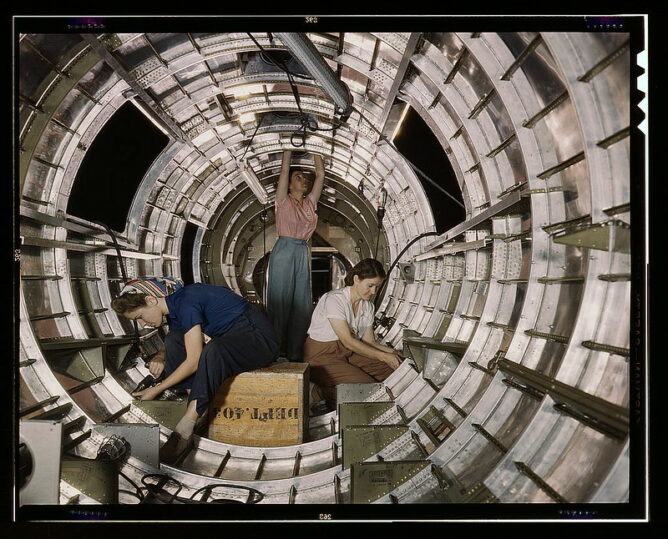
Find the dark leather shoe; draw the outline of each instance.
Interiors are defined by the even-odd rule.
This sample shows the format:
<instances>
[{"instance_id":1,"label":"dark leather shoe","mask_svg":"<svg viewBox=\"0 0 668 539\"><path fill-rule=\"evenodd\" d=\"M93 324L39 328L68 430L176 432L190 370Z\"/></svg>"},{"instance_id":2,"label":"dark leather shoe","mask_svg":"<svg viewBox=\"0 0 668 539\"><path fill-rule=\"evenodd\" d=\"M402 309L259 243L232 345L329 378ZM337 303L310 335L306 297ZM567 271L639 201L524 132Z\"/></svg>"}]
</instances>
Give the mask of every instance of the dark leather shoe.
<instances>
[{"instance_id":1,"label":"dark leather shoe","mask_svg":"<svg viewBox=\"0 0 668 539\"><path fill-rule=\"evenodd\" d=\"M165 443L161 448L159 454L160 462L167 464L174 464L184 455L189 451L193 444L193 438L192 436L184 438L174 430Z\"/></svg>"}]
</instances>

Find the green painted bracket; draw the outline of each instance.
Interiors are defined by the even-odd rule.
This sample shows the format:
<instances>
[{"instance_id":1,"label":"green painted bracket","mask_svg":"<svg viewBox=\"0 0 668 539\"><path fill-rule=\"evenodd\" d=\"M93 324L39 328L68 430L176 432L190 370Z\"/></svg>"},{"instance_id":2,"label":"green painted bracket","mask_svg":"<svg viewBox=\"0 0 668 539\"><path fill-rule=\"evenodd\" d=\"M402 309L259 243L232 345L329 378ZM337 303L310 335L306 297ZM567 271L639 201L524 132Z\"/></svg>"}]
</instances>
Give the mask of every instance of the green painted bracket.
<instances>
[{"instance_id":1,"label":"green painted bracket","mask_svg":"<svg viewBox=\"0 0 668 539\"><path fill-rule=\"evenodd\" d=\"M445 499L447 503L497 503L498 499L494 495L482 482L478 482L468 487L463 485L455 475L446 468L441 468L434 466L433 471L435 476L439 478L439 483Z\"/></svg>"},{"instance_id":2,"label":"green painted bracket","mask_svg":"<svg viewBox=\"0 0 668 539\"><path fill-rule=\"evenodd\" d=\"M554 236L553 241L557 243L607 251L612 251L626 253L630 253L630 228L626 223L616 220L612 220L608 222L590 225L573 231L567 231Z\"/></svg>"},{"instance_id":3,"label":"green painted bracket","mask_svg":"<svg viewBox=\"0 0 668 539\"><path fill-rule=\"evenodd\" d=\"M354 463L361 462L377 453L408 432L408 427L399 425L379 425L375 426L351 426L341 429L343 452L343 469L347 469Z\"/></svg>"},{"instance_id":4,"label":"green painted bracket","mask_svg":"<svg viewBox=\"0 0 668 539\"><path fill-rule=\"evenodd\" d=\"M102 461L68 457L62 460L61 467L61 479L84 494L104 504L118 504L118 463L111 461Z\"/></svg>"},{"instance_id":5,"label":"green painted bracket","mask_svg":"<svg viewBox=\"0 0 668 539\"><path fill-rule=\"evenodd\" d=\"M394 402L363 402L359 403L343 403L338 406L339 420L339 428L342 429L351 426L366 426L383 414L395 407Z\"/></svg>"},{"instance_id":6,"label":"green painted bracket","mask_svg":"<svg viewBox=\"0 0 668 539\"><path fill-rule=\"evenodd\" d=\"M161 425L173 430L178 422L184 416L187 406L187 401L160 401L156 400L148 401L142 401L136 400L132 402L132 406L137 408L152 418Z\"/></svg>"},{"instance_id":7,"label":"green painted bracket","mask_svg":"<svg viewBox=\"0 0 668 539\"><path fill-rule=\"evenodd\" d=\"M403 341L414 349L422 348L446 351L456 355L463 356L469 346L469 342L453 341L440 341L435 339L420 337L411 337L403 339L405 340Z\"/></svg>"},{"instance_id":8,"label":"green painted bracket","mask_svg":"<svg viewBox=\"0 0 668 539\"><path fill-rule=\"evenodd\" d=\"M379 382L374 382L370 383L350 383L340 384L336 386L337 394L337 405L348 402L363 402L370 398L377 393L382 392L387 395L384 384ZM390 397L385 395L382 401L385 402L391 401ZM373 402L379 402L375 398Z\"/></svg>"},{"instance_id":9,"label":"green painted bracket","mask_svg":"<svg viewBox=\"0 0 668 539\"><path fill-rule=\"evenodd\" d=\"M106 345L106 354L105 356L107 367L114 372L116 372L120 369L134 345L133 343L126 343L118 345ZM139 354L137 351L137 357Z\"/></svg>"},{"instance_id":10,"label":"green painted bracket","mask_svg":"<svg viewBox=\"0 0 668 539\"><path fill-rule=\"evenodd\" d=\"M85 383L105 375L103 352L102 346L81 348L77 350L59 349L49 350L46 354L47 360L49 364L54 371L74 379Z\"/></svg>"},{"instance_id":11,"label":"green painted bracket","mask_svg":"<svg viewBox=\"0 0 668 539\"><path fill-rule=\"evenodd\" d=\"M350 476L351 480L351 503L362 504L370 503L386 495L419 473L432 463L426 460L419 461L394 461L359 463L352 464Z\"/></svg>"}]
</instances>

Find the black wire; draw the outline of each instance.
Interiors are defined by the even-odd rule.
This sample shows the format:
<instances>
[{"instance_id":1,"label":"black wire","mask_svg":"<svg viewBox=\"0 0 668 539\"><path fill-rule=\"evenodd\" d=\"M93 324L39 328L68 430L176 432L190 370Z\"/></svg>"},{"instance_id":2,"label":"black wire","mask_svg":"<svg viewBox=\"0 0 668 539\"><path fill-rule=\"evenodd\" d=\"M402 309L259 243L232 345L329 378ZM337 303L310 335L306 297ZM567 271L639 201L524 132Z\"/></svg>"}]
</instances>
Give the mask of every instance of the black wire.
<instances>
[{"instance_id":1,"label":"black wire","mask_svg":"<svg viewBox=\"0 0 668 539\"><path fill-rule=\"evenodd\" d=\"M170 504L176 501L182 502L209 503L238 503L255 504L260 502L264 498L264 494L256 489L242 485L222 484L209 484L195 491L189 498L179 497L178 494L183 489L183 484L174 478L164 474L147 474L142 477L141 481L145 486L146 490L156 497ZM194 500L195 496L203 491L211 491L216 488L222 488L220 487L244 490L252 495L252 501L242 502L228 498L215 498L210 501ZM138 486L124 474L122 474L135 488L138 494L134 494L130 491L123 491L134 495L139 498L142 502L145 502L145 497ZM159 483L164 480L164 484L171 482L178 486L178 490L173 494L164 489ZM147 482L148 478L154 478L159 480L157 485Z\"/></svg>"},{"instance_id":2,"label":"black wire","mask_svg":"<svg viewBox=\"0 0 668 539\"><path fill-rule=\"evenodd\" d=\"M291 72L287 67L283 61L276 57L272 55L270 51L266 49L255 39L251 33L247 32L247 34L259 49L276 65L282 69L287 73L293 76L304 78L311 78L305 76L301 74Z\"/></svg>"},{"instance_id":3,"label":"black wire","mask_svg":"<svg viewBox=\"0 0 668 539\"><path fill-rule=\"evenodd\" d=\"M267 50L253 37L251 33L247 33L259 49L270 58L273 63L285 72L298 108L301 123L300 127L293 132L290 138L291 144L295 147L300 148L305 145L307 130L312 132L321 131L333 131L339 128L342 122L330 128L319 128L317 121L313 120L302 110L300 100L299 93L295 83L294 84L293 76L305 78L298 74L291 72L287 67L284 62L274 56ZM301 143L295 143L295 137L299 137L300 135L302 139Z\"/></svg>"},{"instance_id":4,"label":"black wire","mask_svg":"<svg viewBox=\"0 0 668 539\"><path fill-rule=\"evenodd\" d=\"M183 486L179 481L167 475L163 474L147 474L142 477L141 481L145 486L150 493L157 497L163 492L169 494L171 497L167 503L172 503L177 497L178 493L182 490ZM178 489L175 494L171 494L160 486L148 483L145 480L150 477L153 478L157 478L164 479L165 483L170 481L178 485Z\"/></svg>"},{"instance_id":5,"label":"black wire","mask_svg":"<svg viewBox=\"0 0 668 539\"><path fill-rule=\"evenodd\" d=\"M141 500L145 499L144 498L141 487L140 487L131 479L125 474L119 470L119 474L124 478L135 488L136 492L136 496Z\"/></svg>"},{"instance_id":6,"label":"black wire","mask_svg":"<svg viewBox=\"0 0 668 539\"><path fill-rule=\"evenodd\" d=\"M242 156L240 160L243 160L255 137L259 128L263 122L265 117L266 116L262 116L255 129Z\"/></svg>"},{"instance_id":7,"label":"black wire","mask_svg":"<svg viewBox=\"0 0 668 539\"><path fill-rule=\"evenodd\" d=\"M374 305L376 311L380 302L381 294L383 293L387 283L392 271L403 254L416 242L424 237L440 234L434 231L432 232L428 232L421 234L409 242L399 254L395 259L391 265L387 273L387 278L383 280L383 282L380 287L380 288L376 294Z\"/></svg>"},{"instance_id":8,"label":"black wire","mask_svg":"<svg viewBox=\"0 0 668 539\"><path fill-rule=\"evenodd\" d=\"M108 225L100 221L92 221L95 223L100 225L104 227L106 231L110 236L116 250L119 262L122 277L124 281L124 285L128 281L125 266L121 255L120 248L116 238L115 234Z\"/></svg>"},{"instance_id":9,"label":"black wire","mask_svg":"<svg viewBox=\"0 0 668 539\"><path fill-rule=\"evenodd\" d=\"M128 282L128 278L124 262L121 254L120 247L117 241L116 235L108 225L101 221L93 221L93 222L102 226L111 238L112 242L114 245L117 255L123 281L123 287ZM133 319L132 321L134 332L134 340L141 353L141 345L138 325L137 321Z\"/></svg>"},{"instance_id":10,"label":"black wire","mask_svg":"<svg viewBox=\"0 0 668 539\"><path fill-rule=\"evenodd\" d=\"M445 194L461 207L465 209L464 205L439 184L433 180L423 172L400 152L392 142L381 132L376 128L374 124L361 113L357 108L353 107L353 110L359 114L361 118L365 120L378 135L380 139L384 141L398 153L399 153L409 166L416 172L438 189Z\"/></svg>"},{"instance_id":11,"label":"black wire","mask_svg":"<svg viewBox=\"0 0 668 539\"><path fill-rule=\"evenodd\" d=\"M241 485L221 484L209 484L199 489L193 493L190 497L191 500L200 492L204 490L210 491L216 488L234 488L248 491L254 498L258 495L258 498L251 502L241 502L243 503L252 504L256 504L264 498L264 494L261 492L253 488ZM213 501L218 501L226 498L217 498ZM233 502L237 500L225 499Z\"/></svg>"}]
</instances>

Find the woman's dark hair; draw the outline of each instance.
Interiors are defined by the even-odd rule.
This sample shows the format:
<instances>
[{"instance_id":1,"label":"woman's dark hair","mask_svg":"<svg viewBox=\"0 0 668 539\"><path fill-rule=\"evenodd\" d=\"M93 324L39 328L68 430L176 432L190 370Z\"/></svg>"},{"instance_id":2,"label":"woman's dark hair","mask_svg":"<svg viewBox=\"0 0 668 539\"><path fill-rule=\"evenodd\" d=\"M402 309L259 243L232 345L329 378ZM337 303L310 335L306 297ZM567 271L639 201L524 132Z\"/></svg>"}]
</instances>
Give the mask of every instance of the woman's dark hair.
<instances>
[{"instance_id":1,"label":"woman's dark hair","mask_svg":"<svg viewBox=\"0 0 668 539\"><path fill-rule=\"evenodd\" d=\"M356 274L360 280L379 277L383 280L386 276L386 273L381 263L373 258L368 258L361 261L348 271L344 281L347 286L352 286L354 282L353 278Z\"/></svg>"},{"instance_id":2,"label":"woman's dark hair","mask_svg":"<svg viewBox=\"0 0 668 539\"><path fill-rule=\"evenodd\" d=\"M146 302L147 294L133 293L127 292L115 298L111 302L111 308L117 313L121 315L138 308L146 306Z\"/></svg>"}]
</instances>

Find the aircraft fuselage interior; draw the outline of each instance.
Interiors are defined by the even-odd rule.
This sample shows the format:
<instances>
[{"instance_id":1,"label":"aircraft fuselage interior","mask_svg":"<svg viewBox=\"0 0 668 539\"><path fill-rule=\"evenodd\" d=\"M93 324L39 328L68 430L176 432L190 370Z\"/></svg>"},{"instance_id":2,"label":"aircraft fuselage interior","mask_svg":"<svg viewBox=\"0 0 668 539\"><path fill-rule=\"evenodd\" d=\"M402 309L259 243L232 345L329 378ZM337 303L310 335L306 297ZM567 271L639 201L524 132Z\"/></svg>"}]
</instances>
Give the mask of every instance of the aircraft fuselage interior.
<instances>
[{"instance_id":1,"label":"aircraft fuselage interior","mask_svg":"<svg viewBox=\"0 0 668 539\"><path fill-rule=\"evenodd\" d=\"M30 29L31 18L15 22L15 124L17 216L16 469L16 503L21 512L52 506L107 511L119 506L180 505L328 505L325 517L341 505L398 506L461 507L535 506L544 511L576 505L623 507L632 499L634 370L643 353L631 339L638 312L632 290L644 266L631 229L632 202L643 192L643 165L635 166L637 62L643 43L633 16L614 19L618 24L559 29L513 18L514 24L469 23L414 20L407 31L348 31L316 16L289 31L261 17L247 28L239 18L231 31L216 31L216 23L179 21L176 31L125 20L72 18L46 31ZM266 311L269 258L277 242L276 195L284 151L312 180L317 155L324 165L324 185L317 206L317 225L308 243L313 308L324 293L343 287L346 273L363 259L378 259L387 274L373 299L375 339L401 355L401 364L383 382L339 385L335 410L323 409L316 386L306 375L298 412L268 397L255 409L225 408L226 417L254 417L259 429L293 416L305 419L299 441L289 444L224 442L200 432L176 464L160 463L159 452L186 406L184 398L137 400L131 394L149 375L147 363L163 346L167 327L138 327L110 307L129 279L169 275L186 283L220 284Z\"/></svg>"}]
</instances>

